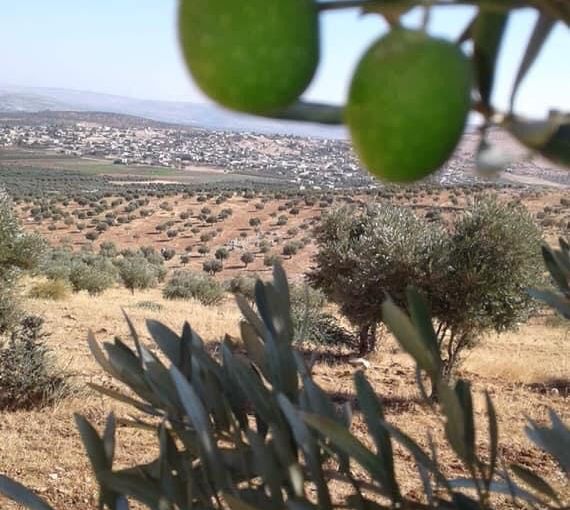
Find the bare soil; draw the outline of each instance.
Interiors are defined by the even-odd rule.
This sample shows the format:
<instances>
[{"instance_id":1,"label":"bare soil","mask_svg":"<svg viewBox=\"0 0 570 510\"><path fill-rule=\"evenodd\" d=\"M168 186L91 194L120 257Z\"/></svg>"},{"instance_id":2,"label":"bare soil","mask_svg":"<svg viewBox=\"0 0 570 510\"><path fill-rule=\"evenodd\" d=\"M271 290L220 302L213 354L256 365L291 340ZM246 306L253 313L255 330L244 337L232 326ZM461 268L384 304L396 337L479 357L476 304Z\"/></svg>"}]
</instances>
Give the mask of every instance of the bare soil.
<instances>
[{"instance_id":1,"label":"bare soil","mask_svg":"<svg viewBox=\"0 0 570 510\"><path fill-rule=\"evenodd\" d=\"M126 289L115 288L98 297L77 294L62 302L26 299L24 305L26 309L45 318L48 344L54 351L58 364L73 375L79 394L52 407L38 410L0 413L0 471L26 484L46 498L57 509L91 510L96 508L96 484L73 422L73 412L80 412L101 428L107 413L113 411L122 418L133 414L132 410L85 388L88 382L117 386L95 363L87 350L86 331L91 328L99 340L111 340L116 334L125 339L129 337L120 307L125 309L147 341L144 319L156 318L179 330L186 319L208 342L217 342L226 333L239 337L239 312L230 298L220 306L208 308L194 302L164 301L159 288L131 295ZM522 432L527 418L544 422L549 408L554 408L567 423L570 419L570 352L568 346L570 331L566 324L545 317L534 319L514 333L485 337L463 362L460 375L472 380L476 392L477 440L482 452L486 451L487 437L482 390L490 391L498 410L502 454L507 462L516 462L535 469L570 497L564 476L548 456L534 447ZM255 262L244 268L239 259L240 249L234 250L218 278L225 279L240 272L268 274L257 246L262 234L273 242L276 254L289 237L287 230L319 216L323 210L317 205L310 207L299 203L300 213L296 216L277 210L286 200L270 200L262 211L254 208L259 198L249 201L235 197L220 205L178 197L166 199L174 209L169 213L159 207L160 199L149 204L156 212L150 217L111 228L96 242L113 241L121 248L149 245L175 248L180 255L188 245L193 247L190 269L200 270L204 259L196 253L200 234L183 233L171 240L155 231L155 225L172 218L178 221L179 213L191 207L196 215L204 205L216 213L223 208L232 207L233 215L219 224L199 227L202 232L224 228L209 244L213 250L235 239L256 254ZM419 402L410 360L387 335L382 341L378 352L371 356L367 375L387 407L387 419L426 446L426 431L431 431L441 452L441 462L449 474L462 474L461 464L443 444L441 423ZM561 205L561 198L569 198L566 190L548 189L544 190L506 190L498 192L503 199L520 199L533 214L544 213L545 217L536 220L552 219L543 227L548 241L569 233L570 209ZM365 428L357 408L353 386L355 367L347 363L347 353L327 352L315 366L316 381L340 403L348 401L356 406L353 430L365 438ZM156 438L142 431L121 427L119 431L118 467L132 465L151 458L156 452ZM413 207L421 214L432 209L441 209L445 220L461 212L471 197L461 193L456 198L447 191L431 195L419 194L411 198L394 196L392 201ZM59 223L56 231L48 231L46 222L38 226L19 208L25 228L39 231L54 244L68 243L76 250L87 244L83 233ZM398 475L405 490L411 494L418 492L413 461L408 453L398 447ZM289 275L296 280L309 268L316 247L310 244L284 263ZM278 227L269 213L288 214L289 223ZM163 306L160 312L153 312L138 306L144 300ZM248 225L250 217L259 217L262 221L260 234ZM17 507L0 498L0 509L12 509ZM178 256L168 264L173 268L180 266ZM309 230L300 230L296 238L311 234Z\"/></svg>"}]
</instances>

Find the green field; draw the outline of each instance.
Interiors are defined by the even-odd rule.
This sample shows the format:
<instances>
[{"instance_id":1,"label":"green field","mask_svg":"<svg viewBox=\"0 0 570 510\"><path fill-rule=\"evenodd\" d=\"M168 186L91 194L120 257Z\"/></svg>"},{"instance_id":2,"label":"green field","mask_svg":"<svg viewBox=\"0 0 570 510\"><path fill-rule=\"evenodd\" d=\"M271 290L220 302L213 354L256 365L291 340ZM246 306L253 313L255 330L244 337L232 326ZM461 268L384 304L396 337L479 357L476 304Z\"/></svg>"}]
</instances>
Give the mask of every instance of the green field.
<instances>
[{"instance_id":1,"label":"green field","mask_svg":"<svg viewBox=\"0 0 570 510\"><path fill-rule=\"evenodd\" d=\"M115 165L112 160L82 158L56 154L45 151L11 150L7 151L1 150L0 155L0 166L6 166L24 168L28 167L37 168L70 170L79 172L88 175L111 175L124 176L128 175L161 178L183 174L183 172L172 168L132 165Z\"/></svg>"},{"instance_id":2,"label":"green field","mask_svg":"<svg viewBox=\"0 0 570 510\"><path fill-rule=\"evenodd\" d=\"M69 173L84 177L95 178L100 177L112 182L113 177L117 177L117 184L128 181L130 176L135 181L147 180L152 181L164 181L183 184L205 184L222 183L235 185L246 182L271 183L283 185L283 180L253 175L221 172L220 170L206 167L186 169L141 165L132 165L114 164L112 160L76 157L53 153L53 151L22 149L0 150L0 172L4 171L4 175L0 175L0 183L10 179L10 174L17 173L21 179L32 181L38 177L57 179L69 177Z\"/></svg>"}]
</instances>

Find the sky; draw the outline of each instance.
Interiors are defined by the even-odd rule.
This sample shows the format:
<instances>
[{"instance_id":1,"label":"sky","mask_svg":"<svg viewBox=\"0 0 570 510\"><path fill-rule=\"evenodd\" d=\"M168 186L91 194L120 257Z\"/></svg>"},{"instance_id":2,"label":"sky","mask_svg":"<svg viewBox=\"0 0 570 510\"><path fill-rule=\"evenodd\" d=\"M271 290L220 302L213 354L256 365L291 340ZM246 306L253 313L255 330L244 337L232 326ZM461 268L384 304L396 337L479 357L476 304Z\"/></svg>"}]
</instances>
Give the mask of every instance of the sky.
<instances>
[{"instance_id":1,"label":"sky","mask_svg":"<svg viewBox=\"0 0 570 510\"><path fill-rule=\"evenodd\" d=\"M177 0L0 0L2 4L0 20L0 84L39 87L55 87L113 94L136 98L198 102L203 103L208 101L194 85L183 64L178 47L176 28ZM315 79L305 94L306 99L342 104L345 100L353 69L366 48L386 31L386 25L378 15L361 16L357 10L327 12L321 19L322 59ZM532 116L543 116L551 107L570 112L570 30L559 22L551 35L539 61L528 75L518 97L516 112ZM506 106L511 85L535 18L531 10L520 10L512 16L502 51L494 103L502 109ZM461 32L473 13L469 7L446 7L434 9L429 26L429 32L442 37L454 38ZM409 27L418 27L421 13L417 10L404 17Z\"/></svg>"}]
</instances>

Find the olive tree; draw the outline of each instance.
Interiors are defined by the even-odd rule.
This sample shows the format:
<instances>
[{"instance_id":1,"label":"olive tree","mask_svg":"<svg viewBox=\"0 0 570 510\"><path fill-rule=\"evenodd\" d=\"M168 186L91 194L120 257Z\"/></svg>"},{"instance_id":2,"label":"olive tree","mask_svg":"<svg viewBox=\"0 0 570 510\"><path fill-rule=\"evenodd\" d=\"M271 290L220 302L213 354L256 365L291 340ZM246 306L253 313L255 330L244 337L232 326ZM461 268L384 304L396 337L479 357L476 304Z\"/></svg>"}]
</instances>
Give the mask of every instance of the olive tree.
<instances>
[{"instance_id":1,"label":"olive tree","mask_svg":"<svg viewBox=\"0 0 570 510\"><path fill-rule=\"evenodd\" d=\"M138 255L131 257L127 257L122 260L119 265L119 275L126 288L130 290L133 295L136 290L144 290L156 286L158 282L158 267L150 262L142 255Z\"/></svg>"},{"instance_id":2,"label":"olive tree","mask_svg":"<svg viewBox=\"0 0 570 510\"><path fill-rule=\"evenodd\" d=\"M540 250L540 233L527 210L517 204L502 204L490 196L475 201L471 209L455 221L449 232L436 223L430 223L414 215L410 210L386 204L370 206L359 212L343 207L327 215L317 234L318 252L316 258L316 268L309 273L310 281L341 307L341 311L359 329L360 351L365 353L375 348L375 330L382 321L381 304L388 295L399 306L406 307L406 289L412 284L429 299L433 316L437 322L437 342L442 355L444 376L449 377L466 349L473 346L483 332L491 330L500 332L513 328L527 317L532 308L532 302L526 293L527 288L537 285L541 279Z\"/></svg>"},{"instance_id":3,"label":"olive tree","mask_svg":"<svg viewBox=\"0 0 570 510\"><path fill-rule=\"evenodd\" d=\"M491 197L476 200L473 206L454 223L446 247L445 253L438 265L438 274L428 295L431 301L432 313L438 322L438 340L442 356L445 375L449 376L465 349L474 346L484 331L504 332L527 320L530 312L534 309L534 304L526 290L539 285L543 282L541 262L541 232L524 206L512 203L504 205Z\"/></svg>"},{"instance_id":4,"label":"olive tree","mask_svg":"<svg viewBox=\"0 0 570 510\"><path fill-rule=\"evenodd\" d=\"M11 200L5 192L0 189L0 334L5 332L14 326L18 320L19 312L17 301L17 282L23 271L33 269L37 267L45 250L45 243L41 237L33 234L25 234L22 230L13 211Z\"/></svg>"},{"instance_id":5,"label":"olive tree","mask_svg":"<svg viewBox=\"0 0 570 510\"><path fill-rule=\"evenodd\" d=\"M116 268L109 262L95 258L87 258L83 260L78 259L73 261L70 270L70 274L69 279L75 293L84 290L91 296L97 296L113 286L117 279Z\"/></svg>"},{"instance_id":6,"label":"olive tree","mask_svg":"<svg viewBox=\"0 0 570 510\"><path fill-rule=\"evenodd\" d=\"M221 260L214 258L203 263L203 271L211 275L214 275L219 272L223 270L223 265Z\"/></svg>"},{"instance_id":7,"label":"olive tree","mask_svg":"<svg viewBox=\"0 0 570 510\"><path fill-rule=\"evenodd\" d=\"M436 226L427 224L416 216L409 209L399 208L388 204L370 205L361 211L349 206L341 207L326 215L316 233L316 239L319 249L315 259L316 267L308 275L310 281L316 288L321 289L330 300L338 304L342 312L358 330L360 353L364 354L375 349L377 327L381 321L380 306L388 293L398 305L405 305L405 288L412 283L431 294L432 282L434 278L432 261L441 257L445 251L446 239L444 231Z\"/></svg>"},{"instance_id":8,"label":"olive tree","mask_svg":"<svg viewBox=\"0 0 570 510\"><path fill-rule=\"evenodd\" d=\"M216 250L214 255L216 259L220 261L223 264L224 261L228 259L230 254L227 248L223 247L221 247Z\"/></svg>"},{"instance_id":9,"label":"olive tree","mask_svg":"<svg viewBox=\"0 0 570 510\"><path fill-rule=\"evenodd\" d=\"M240 258L241 262L243 262L245 266L246 267L255 260L255 256L250 252L247 251L243 253Z\"/></svg>"}]
</instances>

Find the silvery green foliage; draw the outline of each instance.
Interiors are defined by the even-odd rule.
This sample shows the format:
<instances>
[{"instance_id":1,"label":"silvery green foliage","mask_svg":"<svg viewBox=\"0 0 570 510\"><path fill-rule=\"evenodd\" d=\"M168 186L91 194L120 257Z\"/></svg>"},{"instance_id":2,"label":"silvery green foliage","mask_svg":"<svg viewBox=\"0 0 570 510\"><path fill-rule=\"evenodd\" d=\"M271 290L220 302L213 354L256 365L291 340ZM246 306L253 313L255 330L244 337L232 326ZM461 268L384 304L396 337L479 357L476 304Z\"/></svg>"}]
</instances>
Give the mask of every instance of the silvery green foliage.
<instances>
[{"instance_id":1,"label":"silvery green foliage","mask_svg":"<svg viewBox=\"0 0 570 510\"><path fill-rule=\"evenodd\" d=\"M131 291L142 290L155 286L166 277L166 269L162 256L153 249L143 248L136 251L126 250L119 254L112 242L101 243L99 254L89 251L73 252L69 249L63 248L51 249L44 258L40 268L41 272L49 279L69 282L75 292L86 291L91 295L99 295L112 286L119 280Z\"/></svg>"},{"instance_id":2,"label":"silvery green foliage","mask_svg":"<svg viewBox=\"0 0 570 510\"><path fill-rule=\"evenodd\" d=\"M45 245L44 241L37 235L24 234L13 211L13 205L8 195L0 188L0 334L4 333L16 324L18 319L17 294L16 284L23 270L31 270L37 266L44 251Z\"/></svg>"},{"instance_id":3,"label":"silvery green foliage","mask_svg":"<svg viewBox=\"0 0 570 510\"><path fill-rule=\"evenodd\" d=\"M10 411L43 407L52 403L68 395L72 389L67 376L57 368L52 351L45 344L45 335L42 331L43 318L28 315L21 318L18 324L12 327L10 332L0 350L0 411Z\"/></svg>"},{"instance_id":4,"label":"silvery green foliage","mask_svg":"<svg viewBox=\"0 0 570 510\"><path fill-rule=\"evenodd\" d=\"M326 295L328 299L338 304L343 315L360 330L361 353L374 349L374 341L368 341L366 332L381 322L381 305L387 292L398 305L405 305L405 288L413 281L431 296L438 285L435 277L438 268L433 263L444 259L446 247L446 233L440 226L428 223L414 214L413 210L384 203L370 205L361 210L351 207L339 208L326 215L316 233L318 252L315 258L315 267L309 274L309 281Z\"/></svg>"},{"instance_id":5,"label":"silvery green foliage","mask_svg":"<svg viewBox=\"0 0 570 510\"><path fill-rule=\"evenodd\" d=\"M363 331L382 322L381 304L388 294L398 306L407 307L406 288L413 284L427 296L433 318L437 323L436 331L441 352L445 353L443 370L449 375L460 360L464 351L475 343L483 332L493 330L499 332L512 328L526 319L535 306L525 289L538 285L542 276L540 253L540 231L524 206L503 203L490 196L479 198L446 229L438 222L430 222L417 216L410 209L382 203L370 206L363 210L341 208L327 215L317 233L318 252L315 258L315 267L309 274L309 280L339 306L343 314ZM361 334L361 350L366 351L362 343L365 338Z\"/></svg>"},{"instance_id":6,"label":"silvery green foliage","mask_svg":"<svg viewBox=\"0 0 570 510\"><path fill-rule=\"evenodd\" d=\"M224 289L222 285L210 276L186 270L176 270L169 278L163 290L163 296L167 299L194 299L206 306L214 306L219 304L224 298Z\"/></svg>"},{"instance_id":7,"label":"silvery green foliage","mask_svg":"<svg viewBox=\"0 0 570 510\"><path fill-rule=\"evenodd\" d=\"M119 271L119 275L126 288L130 290L134 294L135 290L143 290L154 287L158 284L158 271L160 267L151 263L144 256L133 256L129 257L124 257L118 262Z\"/></svg>"},{"instance_id":8,"label":"silvery green foliage","mask_svg":"<svg viewBox=\"0 0 570 510\"><path fill-rule=\"evenodd\" d=\"M508 496L517 505L539 508L565 508L561 497L546 480L523 466L505 466L500 458L497 419L492 400L487 393L487 427L475 423L470 383L460 379L452 387L440 378L442 361L435 343L435 332L424 300L414 288L407 291L409 316L388 299L383 305L386 321L403 348L415 359L419 375L426 374L439 389L441 405L433 410L442 417L448 442L471 476L451 479L442 474L435 449L425 450L418 443L385 419L382 402L362 372L355 374L355 390L373 448L368 447L350 432L351 412L347 407L337 407L313 379L302 357L292 349L293 329L290 313L289 289L283 270L277 265L272 283L256 282L255 294L257 313L239 296L237 302L246 320L241 327L241 344L228 337L222 343L220 359L213 357L198 334L186 323L180 335L157 321L147 321L147 329L163 356L158 356L143 344L128 317L134 348L118 339L101 346L90 332L88 341L92 353L103 369L128 388L129 392L93 385L104 394L132 406L139 417L124 422L155 433L160 453L154 461L124 469L114 468L115 418L110 415L102 435L81 415L75 418L100 488L100 507L128 509L128 499L135 499L150 509L229 508L237 510L263 509L402 508L492 509L495 493ZM530 439L553 456L568 476L570 431L553 411L550 426L530 422L526 430ZM399 443L415 460L423 490L422 502L404 495L395 471L394 442ZM0 491L31 509L47 510L49 506L14 481L0 477ZM343 484L349 494L344 504L337 502L331 493L331 482ZM485 428L487 455L482 456L475 440L476 430L481 437ZM417 377L423 395L422 377Z\"/></svg>"},{"instance_id":9,"label":"silvery green foliage","mask_svg":"<svg viewBox=\"0 0 570 510\"><path fill-rule=\"evenodd\" d=\"M570 319L570 245L563 238L559 238L559 249L553 249L547 246L543 246L542 252L545 263L552 280L558 291L554 292L549 290L530 290L532 296L544 302L559 312L565 319Z\"/></svg>"}]
</instances>

